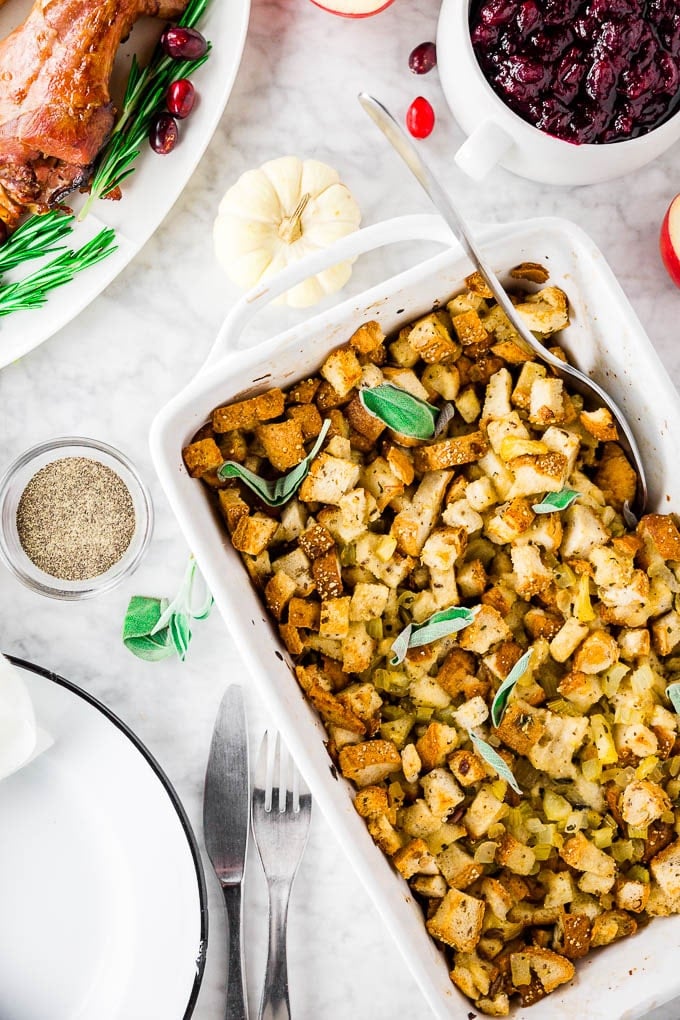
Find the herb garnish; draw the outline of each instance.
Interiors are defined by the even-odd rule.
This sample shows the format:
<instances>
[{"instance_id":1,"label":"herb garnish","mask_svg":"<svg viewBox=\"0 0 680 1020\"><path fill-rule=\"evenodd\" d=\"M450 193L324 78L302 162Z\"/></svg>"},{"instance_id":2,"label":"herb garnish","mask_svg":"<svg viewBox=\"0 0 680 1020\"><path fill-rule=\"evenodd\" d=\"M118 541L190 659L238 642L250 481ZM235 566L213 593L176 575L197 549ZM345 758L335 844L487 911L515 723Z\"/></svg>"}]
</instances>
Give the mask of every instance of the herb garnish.
<instances>
[{"instance_id":1,"label":"herb garnish","mask_svg":"<svg viewBox=\"0 0 680 1020\"><path fill-rule=\"evenodd\" d=\"M582 494L569 488L564 488L557 492L548 493L541 502L532 505L533 511L538 514L543 514L552 513L566 509Z\"/></svg>"},{"instance_id":2,"label":"herb garnish","mask_svg":"<svg viewBox=\"0 0 680 1020\"><path fill-rule=\"evenodd\" d=\"M93 238L77 250L67 249L55 258L20 281L0 286L0 317L16 311L38 308L45 304L50 291L72 280L75 274L94 265L116 250L115 233L112 228L104 228Z\"/></svg>"},{"instance_id":3,"label":"herb garnish","mask_svg":"<svg viewBox=\"0 0 680 1020\"><path fill-rule=\"evenodd\" d=\"M74 217L55 210L44 214L36 214L28 218L0 247L0 276L23 262L43 257L63 249L65 246L56 243L72 232L72 224Z\"/></svg>"},{"instance_id":4,"label":"herb garnish","mask_svg":"<svg viewBox=\"0 0 680 1020\"><path fill-rule=\"evenodd\" d=\"M362 405L367 412L395 431L408 437L425 440L434 436L435 424L440 412L438 408L413 395L406 390L391 383L384 383L375 387L359 389L359 398Z\"/></svg>"},{"instance_id":5,"label":"herb garnish","mask_svg":"<svg viewBox=\"0 0 680 1020\"><path fill-rule=\"evenodd\" d=\"M180 590L173 600L134 596L130 599L123 626L123 641L128 650L141 659L152 662L161 660L177 654L183 662L191 639L190 620L205 620L210 613L213 603L212 597L206 588L196 599L195 588L199 575L195 560L191 556Z\"/></svg>"},{"instance_id":6,"label":"herb garnish","mask_svg":"<svg viewBox=\"0 0 680 1020\"><path fill-rule=\"evenodd\" d=\"M399 634L391 646L394 655L390 661L390 665L397 665L403 661L409 648L422 646L455 633L470 625L481 607L477 606L471 609L464 607L451 607L433 614L421 624L409 623Z\"/></svg>"},{"instance_id":7,"label":"herb garnish","mask_svg":"<svg viewBox=\"0 0 680 1020\"><path fill-rule=\"evenodd\" d=\"M435 423L435 427L433 435L436 438L446 431L449 423L455 416L456 410L455 405L451 402L446 402L440 409Z\"/></svg>"},{"instance_id":8,"label":"herb garnish","mask_svg":"<svg viewBox=\"0 0 680 1020\"><path fill-rule=\"evenodd\" d=\"M308 472L312 461L319 451L331 424L330 419L326 419L311 451L302 461L287 474L273 481L263 479L253 472L234 461L227 461L218 469L217 474L220 479L237 478L250 488L263 502L272 507L279 507L289 501L298 489Z\"/></svg>"},{"instance_id":9,"label":"herb garnish","mask_svg":"<svg viewBox=\"0 0 680 1020\"><path fill-rule=\"evenodd\" d=\"M524 674L528 668L532 653L530 648L517 662L512 669L499 688L493 700L490 712L492 722L494 727L498 727L502 720L510 694L517 682Z\"/></svg>"},{"instance_id":10,"label":"herb garnish","mask_svg":"<svg viewBox=\"0 0 680 1020\"><path fill-rule=\"evenodd\" d=\"M491 745L471 731L467 732L475 748L481 756L498 774L502 778L508 783L517 794L521 795L522 791L508 766L501 756L494 749Z\"/></svg>"},{"instance_id":11,"label":"herb garnish","mask_svg":"<svg viewBox=\"0 0 680 1020\"><path fill-rule=\"evenodd\" d=\"M674 682L666 687L666 693L670 700L676 713L680 715L680 682Z\"/></svg>"},{"instance_id":12,"label":"herb garnish","mask_svg":"<svg viewBox=\"0 0 680 1020\"><path fill-rule=\"evenodd\" d=\"M147 138L152 120L159 110L168 87L176 80L188 77L208 59L210 49L201 57L194 60L173 59L165 54L159 45L155 50L147 66L141 70L134 56L129 74L121 114L114 127L108 142L97 158L95 171L90 186L90 194L78 217L83 220L97 199L110 195L136 169L133 165L139 155L141 143ZM183 27L193 27L204 14L208 0L189 0L188 6L176 24Z\"/></svg>"}]
</instances>

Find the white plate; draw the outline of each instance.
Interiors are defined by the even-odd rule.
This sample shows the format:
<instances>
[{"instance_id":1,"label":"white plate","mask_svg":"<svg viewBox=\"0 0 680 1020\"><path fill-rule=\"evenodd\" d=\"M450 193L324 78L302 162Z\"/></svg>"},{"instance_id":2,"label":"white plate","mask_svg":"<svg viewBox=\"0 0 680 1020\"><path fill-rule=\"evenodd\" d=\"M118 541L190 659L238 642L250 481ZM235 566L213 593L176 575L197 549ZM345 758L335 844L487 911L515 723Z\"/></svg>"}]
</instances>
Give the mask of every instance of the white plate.
<instances>
[{"instance_id":1,"label":"white plate","mask_svg":"<svg viewBox=\"0 0 680 1020\"><path fill-rule=\"evenodd\" d=\"M194 172L217 126L231 91L241 59L249 20L250 0L210 0L206 14L198 27L213 45L209 61L192 76L200 99L189 119L182 124L182 141L172 153L165 157L157 156L144 142L135 173L123 185L123 197L120 202L98 201L85 222L77 226L68 244L79 247L106 225L116 228L118 250L103 261L75 278L73 282L53 291L43 309L14 313L0 320L0 369L29 352L58 331L88 305L126 266L160 225ZM163 26L161 19L142 19L121 47L112 84L114 102L120 94L133 52L145 61ZM4 37L25 15L30 6L29 0L11 0L0 8L0 38ZM35 264L30 263L3 278L8 282L26 275ZM73 194L66 201L78 210L84 199Z\"/></svg>"},{"instance_id":2,"label":"white plate","mask_svg":"<svg viewBox=\"0 0 680 1020\"><path fill-rule=\"evenodd\" d=\"M45 753L0 784L0 1017L4 1020L186 1020L192 1013L203 972L207 934L207 908L203 873L195 840L176 794L156 762L124 724L87 693L39 667L13 660L20 665L40 723L55 742Z\"/></svg>"}]
</instances>

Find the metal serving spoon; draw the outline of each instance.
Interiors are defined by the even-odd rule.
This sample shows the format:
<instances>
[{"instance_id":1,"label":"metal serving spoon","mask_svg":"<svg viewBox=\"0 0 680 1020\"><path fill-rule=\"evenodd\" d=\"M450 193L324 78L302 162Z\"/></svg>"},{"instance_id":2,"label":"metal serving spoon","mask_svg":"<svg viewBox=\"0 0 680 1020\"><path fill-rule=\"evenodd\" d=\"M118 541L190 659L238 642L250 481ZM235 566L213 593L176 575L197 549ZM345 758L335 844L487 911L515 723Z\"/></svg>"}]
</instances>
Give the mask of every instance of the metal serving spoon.
<instances>
[{"instance_id":1,"label":"metal serving spoon","mask_svg":"<svg viewBox=\"0 0 680 1020\"><path fill-rule=\"evenodd\" d=\"M619 443L626 453L637 474L636 494L633 509L638 516L643 513L647 502L647 485L641 457L634 435L622 411L610 396L591 378L576 368L564 362L549 351L536 339L514 307L500 280L486 262L471 234L470 230L460 212L390 113L378 100L363 91L358 97L362 107L380 129L414 175L457 239L470 260L485 280L499 305L518 334L524 348L531 354L551 367L557 377L568 381L573 389L594 404L605 407L611 412L619 431ZM635 523L627 502L624 506L624 516L629 525Z\"/></svg>"}]
</instances>

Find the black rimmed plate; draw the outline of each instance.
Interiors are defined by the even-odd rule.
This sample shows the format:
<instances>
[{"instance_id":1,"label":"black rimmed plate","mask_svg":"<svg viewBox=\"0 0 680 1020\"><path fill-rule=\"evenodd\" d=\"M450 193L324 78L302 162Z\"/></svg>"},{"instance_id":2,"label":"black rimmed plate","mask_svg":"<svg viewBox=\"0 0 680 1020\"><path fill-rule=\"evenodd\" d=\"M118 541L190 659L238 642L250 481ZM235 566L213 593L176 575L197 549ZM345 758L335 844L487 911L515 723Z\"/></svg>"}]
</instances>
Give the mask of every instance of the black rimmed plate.
<instances>
[{"instance_id":1,"label":"black rimmed plate","mask_svg":"<svg viewBox=\"0 0 680 1020\"><path fill-rule=\"evenodd\" d=\"M203 974L207 936L207 900L200 856L192 830L175 791L155 760L129 728L95 698L57 675L30 663L11 659L20 668L34 705L38 723L54 740L50 748L25 767L0 783L0 1016L4 1020L121 1020L186 1020L191 1016Z\"/></svg>"}]
</instances>

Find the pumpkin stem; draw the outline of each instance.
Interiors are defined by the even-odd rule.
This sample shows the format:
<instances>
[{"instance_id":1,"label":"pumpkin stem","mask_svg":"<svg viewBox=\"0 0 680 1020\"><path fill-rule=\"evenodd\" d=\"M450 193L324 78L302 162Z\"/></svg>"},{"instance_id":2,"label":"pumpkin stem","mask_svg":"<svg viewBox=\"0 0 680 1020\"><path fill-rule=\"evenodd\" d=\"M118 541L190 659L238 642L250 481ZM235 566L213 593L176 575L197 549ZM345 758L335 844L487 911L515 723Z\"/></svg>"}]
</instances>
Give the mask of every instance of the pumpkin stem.
<instances>
[{"instance_id":1,"label":"pumpkin stem","mask_svg":"<svg viewBox=\"0 0 680 1020\"><path fill-rule=\"evenodd\" d=\"M298 204L292 215L283 219L280 224L278 232L280 237L287 243L292 243L298 240L302 235L301 217L311 197L311 193L305 193Z\"/></svg>"}]
</instances>

